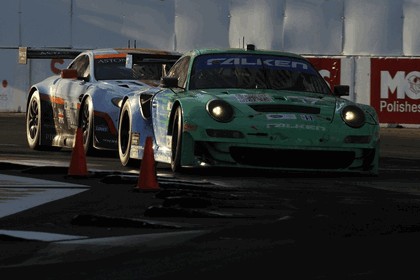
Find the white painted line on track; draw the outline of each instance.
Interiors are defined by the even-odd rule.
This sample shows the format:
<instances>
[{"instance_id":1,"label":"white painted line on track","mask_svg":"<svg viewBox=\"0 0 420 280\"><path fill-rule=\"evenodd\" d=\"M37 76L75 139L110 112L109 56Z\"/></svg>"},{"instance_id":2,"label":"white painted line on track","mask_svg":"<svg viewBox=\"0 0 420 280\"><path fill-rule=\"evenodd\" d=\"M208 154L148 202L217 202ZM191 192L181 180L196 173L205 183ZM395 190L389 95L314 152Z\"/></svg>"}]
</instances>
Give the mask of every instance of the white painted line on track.
<instances>
[{"instance_id":1,"label":"white painted line on track","mask_svg":"<svg viewBox=\"0 0 420 280\"><path fill-rule=\"evenodd\" d=\"M24 165L28 166L37 167L49 166L60 167L69 167L69 162L50 160L31 160L27 159L21 160L12 160L8 159L10 160L0 160L0 162L12 164Z\"/></svg>"},{"instance_id":2,"label":"white painted line on track","mask_svg":"<svg viewBox=\"0 0 420 280\"><path fill-rule=\"evenodd\" d=\"M420 169L416 168L403 168L405 169L397 168L380 168L379 170L380 174L382 172L392 171L390 172L420 172Z\"/></svg>"},{"instance_id":3,"label":"white painted line on track","mask_svg":"<svg viewBox=\"0 0 420 280\"><path fill-rule=\"evenodd\" d=\"M412 195L420 195L420 184L416 182L412 183L408 182L395 181L389 180L390 181L382 182L376 182L360 181L356 181L349 184L354 185L360 187L365 187L372 188L389 191L394 191L400 193L406 193ZM344 182L343 182L343 184L348 184Z\"/></svg>"},{"instance_id":4,"label":"white painted line on track","mask_svg":"<svg viewBox=\"0 0 420 280\"><path fill-rule=\"evenodd\" d=\"M32 231L28 231L6 230L1 230L0 228L0 235L5 235L20 238L31 240L35 240L49 242L58 241L71 240L87 238L89 237L84 236L78 236L59 234L43 232Z\"/></svg>"},{"instance_id":5,"label":"white painted line on track","mask_svg":"<svg viewBox=\"0 0 420 280\"><path fill-rule=\"evenodd\" d=\"M195 230L191 231L172 232L162 233L156 233L137 235L99 238L92 238L73 240L52 242L25 261L17 265L12 265L12 267L53 264L76 261L87 261L98 260L119 254L123 254L135 252L145 253L152 250L176 246L177 244L181 244L187 241L210 232L207 230Z\"/></svg>"},{"instance_id":6,"label":"white painted line on track","mask_svg":"<svg viewBox=\"0 0 420 280\"><path fill-rule=\"evenodd\" d=\"M89 189L89 186L60 182L38 179L0 174L0 218L26 210L39 205L79 193Z\"/></svg>"}]
</instances>

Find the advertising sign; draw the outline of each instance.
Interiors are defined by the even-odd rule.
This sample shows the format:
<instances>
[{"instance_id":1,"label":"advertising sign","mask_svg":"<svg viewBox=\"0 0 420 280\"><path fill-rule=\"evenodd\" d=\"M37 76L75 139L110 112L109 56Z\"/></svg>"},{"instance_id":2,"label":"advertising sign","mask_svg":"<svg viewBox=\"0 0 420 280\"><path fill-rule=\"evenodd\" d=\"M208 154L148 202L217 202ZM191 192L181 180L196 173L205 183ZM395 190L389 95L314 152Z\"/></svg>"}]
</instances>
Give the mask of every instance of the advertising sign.
<instances>
[{"instance_id":1,"label":"advertising sign","mask_svg":"<svg viewBox=\"0 0 420 280\"><path fill-rule=\"evenodd\" d=\"M396 123L413 124L420 123L420 59L414 58L371 58L371 104L376 110L379 117L380 123Z\"/></svg>"},{"instance_id":2,"label":"advertising sign","mask_svg":"<svg viewBox=\"0 0 420 280\"><path fill-rule=\"evenodd\" d=\"M341 59L339 58L316 57L306 57L314 66L319 72L327 82L332 90L335 85L339 85L341 81Z\"/></svg>"}]
</instances>

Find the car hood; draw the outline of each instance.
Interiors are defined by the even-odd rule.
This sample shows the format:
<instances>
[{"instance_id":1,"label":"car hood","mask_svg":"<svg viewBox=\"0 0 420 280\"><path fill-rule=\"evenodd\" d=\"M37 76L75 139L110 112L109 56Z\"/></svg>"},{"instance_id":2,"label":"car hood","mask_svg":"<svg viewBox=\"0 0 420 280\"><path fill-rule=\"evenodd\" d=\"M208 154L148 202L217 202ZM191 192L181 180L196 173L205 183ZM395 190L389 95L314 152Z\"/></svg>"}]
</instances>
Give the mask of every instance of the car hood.
<instances>
[{"instance_id":1,"label":"car hood","mask_svg":"<svg viewBox=\"0 0 420 280\"><path fill-rule=\"evenodd\" d=\"M331 95L303 92L260 89L228 89L226 90L201 90L199 95L208 95L208 99L216 98L225 100L241 112L248 116L262 114L271 114L276 118L283 118L292 117L292 115L299 115L303 118L307 115L316 115L318 119L322 119L328 122L333 120L336 109L345 105L347 101Z\"/></svg>"},{"instance_id":2,"label":"car hood","mask_svg":"<svg viewBox=\"0 0 420 280\"><path fill-rule=\"evenodd\" d=\"M95 85L97 88L105 91L109 91L114 93L117 92L124 94L131 91L142 89L150 88L150 86L139 81L131 80L105 80L103 81L98 81Z\"/></svg>"}]
</instances>

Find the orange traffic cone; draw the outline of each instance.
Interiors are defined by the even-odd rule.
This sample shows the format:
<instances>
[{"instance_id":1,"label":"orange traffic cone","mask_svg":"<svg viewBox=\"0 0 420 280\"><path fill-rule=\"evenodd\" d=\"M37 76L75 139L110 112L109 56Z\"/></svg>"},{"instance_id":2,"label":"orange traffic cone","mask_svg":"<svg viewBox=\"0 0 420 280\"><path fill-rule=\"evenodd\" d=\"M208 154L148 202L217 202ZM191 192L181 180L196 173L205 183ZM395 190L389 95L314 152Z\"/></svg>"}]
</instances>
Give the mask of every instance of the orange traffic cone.
<instances>
[{"instance_id":1,"label":"orange traffic cone","mask_svg":"<svg viewBox=\"0 0 420 280\"><path fill-rule=\"evenodd\" d=\"M87 177L88 174L86 161L86 157L83 145L83 133L81 128L77 128L75 139L75 144L72 151L72 156L70 164L68 171L68 176L81 177Z\"/></svg>"},{"instance_id":2,"label":"orange traffic cone","mask_svg":"<svg viewBox=\"0 0 420 280\"><path fill-rule=\"evenodd\" d=\"M155 166L155 162L153 148L152 137L146 137L146 142L140 169L139 180L138 178L137 189L140 190L144 190L148 191L153 190L160 190L159 185L157 180L157 176Z\"/></svg>"}]
</instances>

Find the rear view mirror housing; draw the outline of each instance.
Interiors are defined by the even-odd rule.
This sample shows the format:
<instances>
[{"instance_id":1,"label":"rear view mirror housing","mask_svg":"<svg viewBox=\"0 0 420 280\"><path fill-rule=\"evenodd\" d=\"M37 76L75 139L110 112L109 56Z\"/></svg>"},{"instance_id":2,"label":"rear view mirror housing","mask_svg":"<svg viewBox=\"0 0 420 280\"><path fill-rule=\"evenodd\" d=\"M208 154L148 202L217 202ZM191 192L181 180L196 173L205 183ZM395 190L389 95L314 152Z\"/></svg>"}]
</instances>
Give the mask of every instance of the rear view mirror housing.
<instances>
[{"instance_id":1,"label":"rear view mirror housing","mask_svg":"<svg viewBox=\"0 0 420 280\"><path fill-rule=\"evenodd\" d=\"M178 86L178 78L174 77L163 77L161 80L160 86L166 88L177 88Z\"/></svg>"},{"instance_id":2,"label":"rear view mirror housing","mask_svg":"<svg viewBox=\"0 0 420 280\"><path fill-rule=\"evenodd\" d=\"M73 69L64 69L62 70L61 71L61 78L66 79L75 79L79 78L77 77L78 73L77 75L77 70Z\"/></svg>"},{"instance_id":3,"label":"rear view mirror housing","mask_svg":"<svg viewBox=\"0 0 420 280\"><path fill-rule=\"evenodd\" d=\"M335 86L334 87L334 91L333 89L334 96L349 96L350 89L348 85L337 85Z\"/></svg>"}]
</instances>

